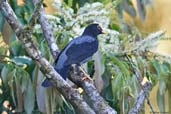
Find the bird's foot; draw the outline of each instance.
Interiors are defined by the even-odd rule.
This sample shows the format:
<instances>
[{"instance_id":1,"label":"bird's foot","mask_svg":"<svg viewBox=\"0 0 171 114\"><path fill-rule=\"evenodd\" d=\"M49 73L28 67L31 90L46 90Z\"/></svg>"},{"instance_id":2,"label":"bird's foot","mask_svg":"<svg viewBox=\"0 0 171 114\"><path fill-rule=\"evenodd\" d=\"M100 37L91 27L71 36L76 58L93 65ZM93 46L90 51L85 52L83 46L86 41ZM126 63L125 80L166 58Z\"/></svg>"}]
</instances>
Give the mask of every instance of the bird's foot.
<instances>
[{"instance_id":1,"label":"bird's foot","mask_svg":"<svg viewBox=\"0 0 171 114\"><path fill-rule=\"evenodd\" d=\"M83 81L89 79L87 80L93 81L93 80L80 66L81 71L82 71L84 76L83 77L81 80Z\"/></svg>"},{"instance_id":2,"label":"bird's foot","mask_svg":"<svg viewBox=\"0 0 171 114\"><path fill-rule=\"evenodd\" d=\"M84 74L84 76L81 80L83 81L88 79L88 80L92 81L94 80L90 77L88 76L90 75Z\"/></svg>"}]
</instances>

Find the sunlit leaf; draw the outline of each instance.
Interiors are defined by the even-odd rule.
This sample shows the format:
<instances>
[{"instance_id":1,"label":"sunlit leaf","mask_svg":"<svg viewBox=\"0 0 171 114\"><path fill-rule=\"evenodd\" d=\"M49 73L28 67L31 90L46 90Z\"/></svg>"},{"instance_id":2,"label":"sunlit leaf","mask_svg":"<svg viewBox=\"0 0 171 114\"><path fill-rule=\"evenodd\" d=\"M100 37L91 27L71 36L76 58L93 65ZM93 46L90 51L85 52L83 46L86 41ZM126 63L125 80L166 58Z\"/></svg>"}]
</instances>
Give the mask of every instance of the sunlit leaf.
<instances>
[{"instance_id":1,"label":"sunlit leaf","mask_svg":"<svg viewBox=\"0 0 171 114\"><path fill-rule=\"evenodd\" d=\"M26 56L15 56L15 57L11 59L11 60L17 64L18 65L25 65L23 64L31 65L32 63L32 59Z\"/></svg>"}]
</instances>

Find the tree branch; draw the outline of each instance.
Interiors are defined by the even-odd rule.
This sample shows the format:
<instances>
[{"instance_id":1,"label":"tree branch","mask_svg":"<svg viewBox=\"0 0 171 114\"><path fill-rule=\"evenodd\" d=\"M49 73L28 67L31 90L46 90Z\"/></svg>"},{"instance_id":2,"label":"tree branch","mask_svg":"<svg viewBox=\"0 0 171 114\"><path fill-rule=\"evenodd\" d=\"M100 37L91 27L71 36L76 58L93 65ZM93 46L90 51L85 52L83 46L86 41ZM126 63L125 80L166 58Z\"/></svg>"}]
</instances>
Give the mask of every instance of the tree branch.
<instances>
[{"instance_id":1,"label":"tree branch","mask_svg":"<svg viewBox=\"0 0 171 114\"><path fill-rule=\"evenodd\" d=\"M35 4L34 12L33 13L30 19L29 24L31 27L34 26L35 22L38 17L40 9L42 5L43 0L40 0L36 3L38 4Z\"/></svg>"},{"instance_id":2,"label":"tree branch","mask_svg":"<svg viewBox=\"0 0 171 114\"><path fill-rule=\"evenodd\" d=\"M16 15L15 14L12 9L6 1L2 0L0 0L0 8L2 12L8 23L9 23L13 30L16 34L18 38L23 44L29 56L41 65L42 69L46 72L46 76L50 79L54 86L55 87L59 90L68 101L73 105L76 110L76 112L83 114L95 114L95 113L83 99L80 94L67 83L54 69L47 60L43 57L42 57L40 52L36 46L33 42L31 36L30 28L23 28L17 19Z\"/></svg>"},{"instance_id":3,"label":"tree branch","mask_svg":"<svg viewBox=\"0 0 171 114\"><path fill-rule=\"evenodd\" d=\"M146 97L147 93L147 92L149 89L151 85L149 82L146 82L143 86L144 89L140 91L141 92L137 95L139 96L137 97L133 106L130 110L128 114L139 114L139 112L141 108L142 107Z\"/></svg>"},{"instance_id":4,"label":"tree branch","mask_svg":"<svg viewBox=\"0 0 171 114\"><path fill-rule=\"evenodd\" d=\"M103 99L94 85L93 81L89 80L90 79L86 80L82 80L83 78L83 77L87 76L81 68L75 65L75 67L74 65L71 69L70 77L69 75L70 80L77 84L79 86L83 88L86 94L91 102L91 105L93 109L94 109L96 113L101 114L117 114L117 113L114 109L109 106L107 102Z\"/></svg>"},{"instance_id":5,"label":"tree branch","mask_svg":"<svg viewBox=\"0 0 171 114\"><path fill-rule=\"evenodd\" d=\"M134 73L136 77L141 88L141 91L144 91L144 93L148 93L148 89L144 88L144 87L141 83L142 79L141 81L141 77L140 73L137 68L133 65L133 61L131 60L127 54L125 55L127 59L130 64L130 66L131 66ZM144 94L144 95L151 110L153 114L155 114L154 109L149 99L147 94ZM138 108L137 111L139 110ZM141 108L140 106L139 108ZM149 85L150 87L150 84ZM143 97L143 96L142 95L142 97ZM131 113L130 112L130 114L131 114Z\"/></svg>"},{"instance_id":6,"label":"tree branch","mask_svg":"<svg viewBox=\"0 0 171 114\"><path fill-rule=\"evenodd\" d=\"M47 20L42 4L39 12L39 20L41 27L42 28L45 39L49 41L47 42L50 49L51 53L56 60L57 55L58 57L59 50L56 44L56 42L53 34L53 30L51 24L49 24L48 19ZM36 4L40 1L38 0L32 0L35 7L36 7Z\"/></svg>"}]
</instances>

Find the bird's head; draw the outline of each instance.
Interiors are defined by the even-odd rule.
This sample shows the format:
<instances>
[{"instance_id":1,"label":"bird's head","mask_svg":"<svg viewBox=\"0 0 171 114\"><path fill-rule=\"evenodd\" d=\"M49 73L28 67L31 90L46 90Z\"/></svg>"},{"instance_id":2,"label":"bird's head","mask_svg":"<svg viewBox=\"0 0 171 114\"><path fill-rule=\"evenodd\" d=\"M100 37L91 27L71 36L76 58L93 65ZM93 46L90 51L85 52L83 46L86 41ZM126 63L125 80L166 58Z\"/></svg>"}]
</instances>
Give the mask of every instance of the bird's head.
<instances>
[{"instance_id":1,"label":"bird's head","mask_svg":"<svg viewBox=\"0 0 171 114\"><path fill-rule=\"evenodd\" d=\"M92 24L88 25L85 29L83 33L83 35L87 35L95 37L97 37L97 35L101 34L105 34L105 33L102 29L99 24Z\"/></svg>"}]
</instances>

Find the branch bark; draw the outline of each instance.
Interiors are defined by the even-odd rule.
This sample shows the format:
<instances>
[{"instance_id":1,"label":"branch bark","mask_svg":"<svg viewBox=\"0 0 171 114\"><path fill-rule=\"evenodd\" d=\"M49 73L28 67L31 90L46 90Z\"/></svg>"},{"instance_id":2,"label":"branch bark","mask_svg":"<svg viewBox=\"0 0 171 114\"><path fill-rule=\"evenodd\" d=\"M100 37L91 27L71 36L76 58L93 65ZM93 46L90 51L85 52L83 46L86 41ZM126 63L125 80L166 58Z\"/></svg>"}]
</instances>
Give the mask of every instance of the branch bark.
<instances>
[{"instance_id":1,"label":"branch bark","mask_svg":"<svg viewBox=\"0 0 171 114\"><path fill-rule=\"evenodd\" d=\"M148 89L150 88L151 84L148 82L146 82L143 86L143 88L138 95L135 102L133 106L130 110L128 114L139 114L139 112L146 98Z\"/></svg>"},{"instance_id":2,"label":"branch bark","mask_svg":"<svg viewBox=\"0 0 171 114\"><path fill-rule=\"evenodd\" d=\"M91 102L91 104L90 104L95 111L96 113L101 114L117 114L117 112L112 108L108 105L108 104L99 93L94 84L93 81L89 80L82 80L83 76L84 77L88 75L84 73L81 68L77 66L73 66L71 69L71 72L69 77L71 81L72 81L78 85L79 86L83 88L86 94Z\"/></svg>"},{"instance_id":3,"label":"branch bark","mask_svg":"<svg viewBox=\"0 0 171 114\"><path fill-rule=\"evenodd\" d=\"M44 5L42 5L39 12L39 16L38 14L40 24L43 31L43 32L45 39L49 42L47 42L50 49L51 53L56 60L57 55L58 57L59 50L57 44L56 46L56 42L53 34L53 29L51 25L50 23L49 25L48 19L46 17L45 12L43 6ZM32 0L35 7L36 7L36 4L39 3L39 0Z\"/></svg>"},{"instance_id":4,"label":"branch bark","mask_svg":"<svg viewBox=\"0 0 171 114\"><path fill-rule=\"evenodd\" d=\"M31 27L34 26L36 20L39 14L39 12L43 2L43 0L39 0L35 5L34 11L29 22L29 24Z\"/></svg>"},{"instance_id":5,"label":"branch bark","mask_svg":"<svg viewBox=\"0 0 171 114\"><path fill-rule=\"evenodd\" d=\"M10 6L7 2L6 0L0 0L0 8L2 12L8 23L9 23L13 30L16 34L18 38L23 44L27 52L30 57L41 65L43 72L46 72L47 75L46 76L52 80L51 82L53 83L54 87L58 89L69 102L73 105L76 110L76 112L83 114L95 114L95 113L83 99L77 90L73 89L54 69L50 64L45 58L41 56L41 53L33 42L32 40L30 28L23 28L17 18L15 14Z\"/></svg>"},{"instance_id":6,"label":"branch bark","mask_svg":"<svg viewBox=\"0 0 171 114\"><path fill-rule=\"evenodd\" d=\"M129 57L127 54L125 55L129 63L129 62L136 77L138 82L141 88L141 91L144 91L145 94L144 94L144 96L146 98L147 102L153 114L155 114L154 109L148 97L148 95L146 93L148 93L148 89L144 88L144 86L141 84L141 81L142 81L141 78L142 77L138 69L133 65L133 61ZM150 84L147 85L150 86ZM136 110L139 111L139 109ZM139 107L140 109L141 107ZM142 96L143 97L143 96ZM142 99L143 99L143 98ZM131 113L130 114L131 114Z\"/></svg>"}]
</instances>

